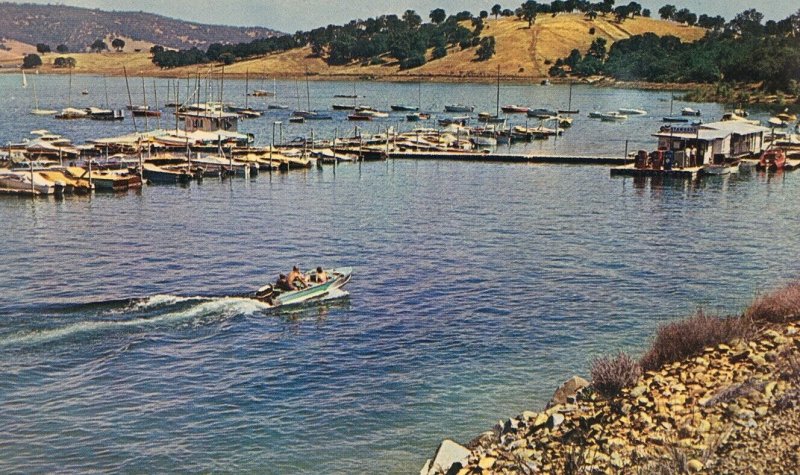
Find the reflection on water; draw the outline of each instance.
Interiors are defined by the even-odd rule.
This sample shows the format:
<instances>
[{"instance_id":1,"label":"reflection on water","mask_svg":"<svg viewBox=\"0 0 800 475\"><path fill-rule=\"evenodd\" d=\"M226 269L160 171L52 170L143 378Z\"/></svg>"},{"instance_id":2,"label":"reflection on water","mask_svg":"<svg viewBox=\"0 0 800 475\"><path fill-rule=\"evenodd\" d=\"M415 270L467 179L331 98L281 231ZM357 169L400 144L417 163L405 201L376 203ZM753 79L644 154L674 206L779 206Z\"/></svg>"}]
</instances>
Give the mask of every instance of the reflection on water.
<instances>
[{"instance_id":1,"label":"reflection on water","mask_svg":"<svg viewBox=\"0 0 800 475\"><path fill-rule=\"evenodd\" d=\"M756 294L797 277L800 265L789 257L800 251L800 222L796 219L798 186L796 175L747 173L701 180L610 178L606 167L391 161L260 176L249 180L206 180L186 186L145 187L140 193L36 200L0 197L0 373L0 417L10 438L0 446L0 471L241 471L285 473L415 473L444 436L465 442L504 417L540 406L563 380L575 373L586 375L591 358L620 349L637 352L657 325L703 307L712 312L737 312ZM251 300L219 296L243 295L293 266L354 266L348 297L274 312ZM651 130L666 106L658 93L577 88L572 101L584 111L622 105L651 108L651 115L612 129L626 135ZM613 152L620 144L604 125L582 117L562 141L528 145ZM493 111L492 86L423 86L423 103L472 102ZM15 140L40 125L23 113L29 101L15 93L0 110L4 140ZM503 88L503 101L558 107L566 90L518 85ZM416 102L416 86L363 83L363 94L380 107L379 99ZM79 139L97 133L89 123L52 123L45 126ZM314 84L320 94L353 89L342 82ZM269 120L246 122L248 130L268 129ZM53 89L63 78L41 77ZM636 140L652 143L645 133Z\"/></svg>"}]
</instances>

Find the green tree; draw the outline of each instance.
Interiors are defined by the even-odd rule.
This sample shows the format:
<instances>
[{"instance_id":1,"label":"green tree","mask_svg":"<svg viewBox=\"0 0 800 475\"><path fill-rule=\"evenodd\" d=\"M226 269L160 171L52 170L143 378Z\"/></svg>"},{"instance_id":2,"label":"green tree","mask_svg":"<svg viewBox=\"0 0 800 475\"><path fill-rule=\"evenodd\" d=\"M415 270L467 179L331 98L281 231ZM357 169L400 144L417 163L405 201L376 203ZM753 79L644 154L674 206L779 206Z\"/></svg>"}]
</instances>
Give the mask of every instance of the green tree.
<instances>
[{"instance_id":1,"label":"green tree","mask_svg":"<svg viewBox=\"0 0 800 475\"><path fill-rule=\"evenodd\" d=\"M630 13L627 6L622 5L615 8L613 12L617 22L622 23L626 19L627 19Z\"/></svg>"},{"instance_id":2,"label":"green tree","mask_svg":"<svg viewBox=\"0 0 800 475\"><path fill-rule=\"evenodd\" d=\"M596 19L598 15L596 11L594 9L590 9L585 13L585 17L589 20L592 21Z\"/></svg>"},{"instance_id":3,"label":"green tree","mask_svg":"<svg viewBox=\"0 0 800 475\"><path fill-rule=\"evenodd\" d=\"M588 51L587 56L591 56L596 58L602 61L605 58L607 50L607 41L604 37L599 37L592 42Z\"/></svg>"},{"instance_id":4,"label":"green tree","mask_svg":"<svg viewBox=\"0 0 800 475\"><path fill-rule=\"evenodd\" d=\"M36 47L37 52L43 55L52 51L49 45L42 43L38 43L37 42Z\"/></svg>"},{"instance_id":5,"label":"green tree","mask_svg":"<svg viewBox=\"0 0 800 475\"><path fill-rule=\"evenodd\" d=\"M154 55L158 53L162 53L165 50L163 46L159 45L155 45L150 48L150 53Z\"/></svg>"},{"instance_id":6,"label":"green tree","mask_svg":"<svg viewBox=\"0 0 800 475\"><path fill-rule=\"evenodd\" d=\"M642 10L642 16L646 18L650 18L651 16L651 10L646 8Z\"/></svg>"},{"instance_id":7,"label":"green tree","mask_svg":"<svg viewBox=\"0 0 800 475\"><path fill-rule=\"evenodd\" d=\"M495 53L495 40L494 36L489 36L481 39L480 44L476 51L477 61L484 61L490 59Z\"/></svg>"},{"instance_id":8,"label":"green tree","mask_svg":"<svg viewBox=\"0 0 800 475\"><path fill-rule=\"evenodd\" d=\"M22 69L30 69L38 67L42 65L41 57L37 54L28 54L24 56L23 60Z\"/></svg>"},{"instance_id":9,"label":"green tree","mask_svg":"<svg viewBox=\"0 0 800 475\"><path fill-rule=\"evenodd\" d=\"M108 45L101 39L97 39L90 45L90 49L95 52L99 52L103 51L108 50Z\"/></svg>"},{"instance_id":10,"label":"green tree","mask_svg":"<svg viewBox=\"0 0 800 475\"><path fill-rule=\"evenodd\" d=\"M412 29L417 29L421 25L422 21L421 17L413 10L409 10L404 11L403 17L403 21Z\"/></svg>"},{"instance_id":11,"label":"green tree","mask_svg":"<svg viewBox=\"0 0 800 475\"><path fill-rule=\"evenodd\" d=\"M673 5L668 4L661 7L658 11L661 19L665 20L669 20L673 19L678 9Z\"/></svg>"},{"instance_id":12,"label":"green tree","mask_svg":"<svg viewBox=\"0 0 800 475\"><path fill-rule=\"evenodd\" d=\"M115 38L111 43L112 47L116 49L119 53L122 51L125 45L125 41L119 38Z\"/></svg>"},{"instance_id":13,"label":"green tree","mask_svg":"<svg viewBox=\"0 0 800 475\"><path fill-rule=\"evenodd\" d=\"M431 20L431 22L438 25L445 21L446 17L446 11L440 8L436 8L430 12L429 17Z\"/></svg>"},{"instance_id":14,"label":"green tree","mask_svg":"<svg viewBox=\"0 0 800 475\"><path fill-rule=\"evenodd\" d=\"M479 18L483 20L487 19L489 15L489 13L485 10L481 10L479 13Z\"/></svg>"},{"instance_id":15,"label":"green tree","mask_svg":"<svg viewBox=\"0 0 800 475\"><path fill-rule=\"evenodd\" d=\"M61 54L64 54L69 52L69 48L64 44L60 44L56 47L56 51Z\"/></svg>"},{"instance_id":16,"label":"green tree","mask_svg":"<svg viewBox=\"0 0 800 475\"><path fill-rule=\"evenodd\" d=\"M502 8L501 5L497 4L496 4L492 7L491 12L495 17L496 21L501 12L502 12Z\"/></svg>"},{"instance_id":17,"label":"green tree","mask_svg":"<svg viewBox=\"0 0 800 475\"><path fill-rule=\"evenodd\" d=\"M528 26L530 29L535 21L536 16L538 12L538 5L536 1L532 0L528 0L521 5L521 15L524 20L528 22Z\"/></svg>"}]
</instances>

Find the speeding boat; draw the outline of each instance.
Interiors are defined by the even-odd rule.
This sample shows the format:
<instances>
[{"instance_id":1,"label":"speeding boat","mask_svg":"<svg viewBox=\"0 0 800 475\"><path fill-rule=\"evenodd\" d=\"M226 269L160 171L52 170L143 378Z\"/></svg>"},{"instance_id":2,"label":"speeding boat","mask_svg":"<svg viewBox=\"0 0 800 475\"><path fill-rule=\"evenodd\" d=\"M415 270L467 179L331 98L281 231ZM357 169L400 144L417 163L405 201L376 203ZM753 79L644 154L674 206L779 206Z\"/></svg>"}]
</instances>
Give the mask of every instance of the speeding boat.
<instances>
[{"instance_id":1,"label":"speeding boat","mask_svg":"<svg viewBox=\"0 0 800 475\"><path fill-rule=\"evenodd\" d=\"M331 292L342 287L350 280L352 272L352 267L341 267L343 268L326 269L325 272L328 276L328 280L320 283L317 280L316 272L312 272L308 274L309 285L299 289L288 291L276 288L271 283L260 288L253 294L249 297L266 303L274 307L298 304L310 301L319 300L329 296Z\"/></svg>"}]
</instances>

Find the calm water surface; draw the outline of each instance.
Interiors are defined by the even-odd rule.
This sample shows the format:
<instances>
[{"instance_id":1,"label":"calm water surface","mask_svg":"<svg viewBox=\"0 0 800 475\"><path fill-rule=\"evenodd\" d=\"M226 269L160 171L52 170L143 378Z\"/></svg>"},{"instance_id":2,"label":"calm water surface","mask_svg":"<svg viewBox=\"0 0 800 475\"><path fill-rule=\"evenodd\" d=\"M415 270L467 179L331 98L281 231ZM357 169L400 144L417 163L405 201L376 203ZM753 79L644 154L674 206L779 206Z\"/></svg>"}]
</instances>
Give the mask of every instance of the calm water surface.
<instances>
[{"instance_id":1,"label":"calm water surface","mask_svg":"<svg viewBox=\"0 0 800 475\"><path fill-rule=\"evenodd\" d=\"M794 279L800 267L793 257L800 249L800 226L796 202L800 183L796 175L743 174L697 182L611 179L606 167L500 165L390 161L228 181L209 180L186 187L150 186L137 193L46 200L0 198L0 396L0 471L248 471L266 473L416 473L443 437L466 441L502 419L543 404L558 384L574 373L586 375L592 358L618 350L640 351L656 326L702 307L721 313L740 311L755 294ZM261 285L292 265L352 265L356 270L347 297L276 313L251 300L231 297ZM31 101L12 76L0 76L8 106L0 109L3 141L19 140L31 129L43 127L79 139L132 127L34 119L23 114ZM561 142L539 142L532 147L614 151L639 129L651 132L657 120L608 126L583 117ZM662 93L582 89L582 112L595 106L589 102L668 109ZM424 86L439 105L485 95L484 108L492 107L492 86ZM416 85L358 84L358 90L403 91L408 101L416 100ZM544 88L518 86L519 96L504 102L522 102ZM310 86L343 93L353 88L347 83L323 83ZM270 118L248 123L244 128L271 130ZM63 84L64 78L39 77L42 83ZM102 78L82 78L88 84L102 88ZM565 88L551 87L549 95L566 94ZM341 122L314 127L349 127Z\"/></svg>"}]
</instances>

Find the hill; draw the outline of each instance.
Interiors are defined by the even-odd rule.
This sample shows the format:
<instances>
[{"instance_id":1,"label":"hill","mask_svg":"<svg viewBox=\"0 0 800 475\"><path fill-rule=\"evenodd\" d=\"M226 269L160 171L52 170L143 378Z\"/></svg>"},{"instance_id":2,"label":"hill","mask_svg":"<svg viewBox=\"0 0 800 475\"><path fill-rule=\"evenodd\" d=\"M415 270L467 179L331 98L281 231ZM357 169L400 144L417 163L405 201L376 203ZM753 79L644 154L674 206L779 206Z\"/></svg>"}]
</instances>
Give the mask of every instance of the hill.
<instances>
[{"instance_id":1,"label":"hill","mask_svg":"<svg viewBox=\"0 0 800 475\"><path fill-rule=\"evenodd\" d=\"M568 55L575 47L584 53L596 37L606 38L610 46L613 42L647 32L678 37L683 41L694 41L703 37L706 30L669 21L638 17L618 23L609 16L590 20L578 13L539 17L533 27L529 29L526 22L513 18L488 19L481 36L494 36L496 41L496 54L487 61L476 61L475 47L464 49L454 47L448 48L448 55L441 59L431 60L429 51L429 61L421 67L401 71L398 61L391 61L381 65L362 66L359 62L340 66L330 66L321 59L312 56L310 47L297 49L240 62L226 67L226 73L267 72L271 75L303 75L307 69L309 73L322 76L386 77L395 79L423 77L462 78L466 79L495 78L498 65L504 78L545 78L551 62ZM594 34L589 33L594 27Z\"/></svg>"},{"instance_id":2,"label":"hill","mask_svg":"<svg viewBox=\"0 0 800 475\"><path fill-rule=\"evenodd\" d=\"M321 58L313 56L310 46L267 55L225 66L225 75L244 76L248 71L251 76L264 75L271 77L296 77L308 73L319 78L381 78L393 80L440 79L473 80L492 80L496 77L498 65L504 79L546 78L550 63L568 55L572 49L587 50L594 39L600 37L606 38L610 46L613 42L647 32L678 37L683 41L692 41L702 38L706 30L673 22L641 17L629 19L622 23L615 22L610 16L588 21L582 14L565 14L541 16L531 28L523 21L513 18L488 19L481 36L494 36L496 41L496 55L485 61L476 61L476 47L464 49L450 47L445 58L432 60L428 51L428 62L420 67L401 71L399 63L388 57L386 64L361 66L360 62L331 67ZM77 60L75 72L115 75L122 75L122 65L127 65L128 71L155 76L184 77L188 74L194 75L198 70L209 71L209 65L197 65L171 69L161 69L151 63L147 50L137 53L71 53L67 55ZM43 72L67 72L52 69L53 60L62 55L48 54L41 57L44 63ZM221 65L214 65L218 73Z\"/></svg>"},{"instance_id":3,"label":"hill","mask_svg":"<svg viewBox=\"0 0 800 475\"><path fill-rule=\"evenodd\" d=\"M212 43L237 43L280 34L276 31L260 27L240 27L198 24L142 12L130 12L104 11L60 5L47 5L0 3L0 37L32 45L43 42L55 50L57 45L64 44L72 51L85 51L96 39L106 39L110 46L110 38L122 37L129 44L128 49L132 51L135 43L140 42L135 48L156 44L171 48L187 49L195 46L204 50Z\"/></svg>"}]
</instances>

